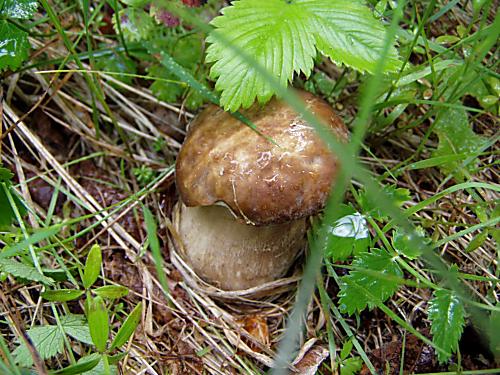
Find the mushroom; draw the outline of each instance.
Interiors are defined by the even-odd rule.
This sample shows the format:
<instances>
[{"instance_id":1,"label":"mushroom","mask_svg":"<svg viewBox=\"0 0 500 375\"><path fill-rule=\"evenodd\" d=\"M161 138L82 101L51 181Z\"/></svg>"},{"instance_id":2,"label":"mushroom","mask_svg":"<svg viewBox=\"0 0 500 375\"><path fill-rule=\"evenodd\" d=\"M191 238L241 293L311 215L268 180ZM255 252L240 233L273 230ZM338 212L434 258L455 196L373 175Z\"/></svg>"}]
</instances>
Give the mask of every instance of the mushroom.
<instances>
[{"instance_id":1,"label":"mushroom","mask_svg":"<svg viewBox=\"0 0 500 375\"><path fill-rule=\"evenodd\" d=\"M308 216L317 214L324 205L337 171L337 161L312 127L283 100L273 99L264 107L256 105L243 113L258 129L262 134L257 133L217 106L211 105L199 114L190 125L186 138L178 156L176 167L176 181L181 200L179 209L178 232L182 244L181 255L199 277L224 290L239 290L252 288L277 279L286 273L305 244L306 220ZM342 142L348 139L348 131L343 123L326 102L306 92L297 92L309 110L319 118Z\"/></svg>"}]
</instances>

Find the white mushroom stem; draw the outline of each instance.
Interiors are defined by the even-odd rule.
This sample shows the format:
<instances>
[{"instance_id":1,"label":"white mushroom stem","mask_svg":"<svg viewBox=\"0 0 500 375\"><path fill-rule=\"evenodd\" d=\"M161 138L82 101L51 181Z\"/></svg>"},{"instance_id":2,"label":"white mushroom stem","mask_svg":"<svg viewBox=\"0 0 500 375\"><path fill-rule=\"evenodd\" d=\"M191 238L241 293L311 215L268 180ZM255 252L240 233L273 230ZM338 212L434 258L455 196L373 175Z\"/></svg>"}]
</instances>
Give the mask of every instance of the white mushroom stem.
<instances>
[{"instance_id":1,"label":"white mushroom stem","mask_svg":"<svg viewBox=\"0 0 500 375\"><path fill-rule=\"evenodd\" d=\"M178 221L178 231L183 244L183 257L198 275L210 283L224 290L243 290L264 284L283 276L290 267L305 243L306 219L302 219L282 224L263 226L252 226L237 221L227 208L221 206L189 207L181 204Z\"/></svg>"}]
</instances>

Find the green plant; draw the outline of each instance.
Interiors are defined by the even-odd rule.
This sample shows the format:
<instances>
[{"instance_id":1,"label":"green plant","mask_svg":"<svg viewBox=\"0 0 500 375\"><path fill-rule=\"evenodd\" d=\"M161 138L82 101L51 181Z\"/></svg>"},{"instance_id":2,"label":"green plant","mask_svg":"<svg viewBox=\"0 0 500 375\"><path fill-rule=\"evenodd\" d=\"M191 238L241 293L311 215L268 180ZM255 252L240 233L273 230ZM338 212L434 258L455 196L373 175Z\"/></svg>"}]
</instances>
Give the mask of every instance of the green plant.
<instances>
[{"instance_id":1,"label":"green plant","mask_svg":"<svg viewBox=\"0 0 500 375\"><path fill-rule=\"evenodd\" d=\"M20 67L23 62L28 58L28 53L30 46L28 39L28 31L21 23L31 18L37 10L37 0L0 0L0 71L6 69L10 69L14 70Z\"/></svg>"},{"instance_id":2,"label":"green plant","mask_svg":"<svg viewBox=\"0 0 500 375\"><path fill-rule=\"evenodd\" d=\"M123 346L134 332L141 318L142 304L138 304L123 322L121 326L116 333L113 340L109 342L109 322L110 306L108 302L124 297L128 294L128 289L122 286L112 285L93 287L100 274L102 263L101 249L98 245L94 245L89 252L85 265L81 273L81 280L83 289L55 289L42 292L42 298L51 302L66 302L78 299L85 294L85 315L66 314L56 318L57 324L51 325L35 326L27 330L29 338L43 360L48 359L62 353L65 347L66 335L86 345L93 345L96 349L97 353L86 355L82 357L76 362L67 367L53 372L55 374L76 374L92 370L100 374L107 374L116 373L116 363L123 357L124 353L112 354ZM25 343L21 342L13 353L16 363L24 367L30 367L34 364L31 354Z\"/></svg>"}]
</instances>

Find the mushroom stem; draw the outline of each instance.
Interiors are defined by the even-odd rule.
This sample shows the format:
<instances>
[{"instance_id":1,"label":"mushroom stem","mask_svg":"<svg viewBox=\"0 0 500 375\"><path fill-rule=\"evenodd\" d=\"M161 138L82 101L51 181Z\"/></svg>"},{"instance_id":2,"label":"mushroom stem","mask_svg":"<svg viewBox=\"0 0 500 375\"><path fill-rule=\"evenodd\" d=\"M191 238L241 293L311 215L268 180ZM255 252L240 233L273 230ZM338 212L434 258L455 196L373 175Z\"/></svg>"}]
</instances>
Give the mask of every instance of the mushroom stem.
<instances>
[{"instance_id":1,"label":"mushroom stem","mask_svg":"<svg viewBox=\"0 0 500 375\"><path fill-rule=\"evenodd\" d=\"M263 226L248 225L237 221L226 207L214 206L187 207L180 202L181 206L179 211L178 228L179 234L183 244L183 256L197 274L207 281L224 290L245 290L275 280L285 274L305 244L306 218L285 223Z\"/></svg>"}]
</instances>

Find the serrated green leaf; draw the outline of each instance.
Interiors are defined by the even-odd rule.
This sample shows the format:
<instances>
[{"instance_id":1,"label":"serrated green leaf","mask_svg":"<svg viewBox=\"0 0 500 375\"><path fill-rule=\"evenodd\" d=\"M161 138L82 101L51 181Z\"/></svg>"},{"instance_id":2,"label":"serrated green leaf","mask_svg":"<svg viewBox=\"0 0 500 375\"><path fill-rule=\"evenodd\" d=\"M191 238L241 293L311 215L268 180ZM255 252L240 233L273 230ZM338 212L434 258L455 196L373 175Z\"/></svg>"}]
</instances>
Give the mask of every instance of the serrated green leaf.
<instances>
[{"instance_id":1,"label":"serrated green leaf","mask_svg":"<svg viewBox=\"0 0 500 375\"><path fill-rule=\"evenodd\" d=\"M342 362L340 366L340 375L354 375L358 373L361 369L363 365L363 360L359 357L353 357L347 359L343 361Z\"/></svg>"},{"instance_id":2,"label":"serrated green leaf","mask_svg":"<svg viewBox=\"0 0 500 375\"><path fill-rule=\"evenodd\" d=\"M92 339L92 340L98 351L102 353L106 350L106 345L108 338L109 332L109 328L108 313L106 307L102 298L98 296L89 301L88 315L87 318Z\"/></svg>"},{"instance_id":3,"label":"serrated green leaf","mask_svg":"<svg viewBox=\"0 0 500 375\"><path fill-rule=\"evenodd\" d=\"M61 325L63 326L65 333L75 339L88 345L92 345L93 343L89 328L84 316L79 314L69 314L61 317Z\"/></svg>"},{"instance_id":4,"label":"serrated green leaf","mask_svg":"<svg viewBox=\"0 0 500 375\"><path fill-rule=\"evenodd\" d=\"M0 19L0 71L7 68L14 70L20 67L23 61L24 61L29 57L28 53L30 46L28 39L28 34L24 31L9 23L8 21Z\"/></svg>"},{"instance_id":5,"label":"serrated green leaf","mask_svg":"<svg viewBox=\"0 0 500 375\"><path fill-rule=\"evenodd\" d=\"M140 8L129 7L119 11L120 27L124 37L127 41L133 42L136 41L147 40L151 35L154 28L154 23L151 17L144 10ZM116 32L118 33L115 16L113 19L113 24Z\"/></svg>"},{"instance_id":6,"label":"serrated green leaf","mask_svg":"<svg viewBox=\"0 0 500 375\"><path fill-rule=\"evenodd\" d=\"M82 281L85 289L87 289L95 283L100 273L102 262L102 254L101 249L99 245L96 244L92 246L87 257L85 265L84 272L82 277Z\"/></svg>"},{"instance_id":7,"label":"serrated green leaf","mask_svg":"<svg viewBox=\"0 0 500 375\"><path fill-rule=\"evenodd\" d=\"M447 354L440 351L436 352L440 363L444 363L451 358L451 353L455 352L458 348L458 343L463 331L465 313L463 304L454 292L442 289L442 290L435 290L433 299L429 301L428 316L431 323L431 332L433 336L433 342L439 347L448 352Z\"/></svg>"},{"instance_id":8,"label":"serrated green leaf","mask_svg":"<svg viewBox=\"0 0 500 375\"><path fill-rule=\"evenodd\" d=\"M411 235L407 233L403 230L398 228L395 232L392 240L394 249L400 254L410 259L416 259L421 255L422 251L420 248L415 248L412 244L412 240ZM425 239L425 233L422 228L417 228L416 232L417 232L420 242L421 243L426 242L428 243L429 241Z\"/></svg>"},{"instance_id":9,"label":"serrated green leaf","mask_svg":"<svg viewBox=\"0 0 500 375\"><path fill-rule=\"evenodd\" d=\"M177 80L175 75L171 73L168 69L160 65L153 65L148 68L148 77L158 77L163 78L160 80L156 80L151 84L150 88L154 95L159 99L163 101L171 103L176 102L181 95L182 95L186 88L185 84L182 83ZM166 80L172 80L172 82L164 81Z\"/></svg>"},{"instance_id":10,"label":"serrated green leaf","mask_svg":"<svg viewBox=\"0 0 500 375\"><path fill-rule=\"evenodd\" d=\"M399 266L393 258L387 251L380 249L372 249L371 253L363 253L356 257L352 264L353 269L348 275L341 278L342 282L339 294L340 299L339 302L341 310L351 315L356 312L361 312L367 307L372 308L390 297L395 293L399 286L399 280L403 277L403 273Z\"/></svg>"},{"instance_id":11,"label":"serrated green leaf","mask_svg":"<svg viewBox=\"0 0 500 375\"><path fill-rule=\"evenodd\" d=\"M34 266L28 265L12 259L0 259L0 271L2 271L12 275L12 276L22 278L28 280L42 283L46 285L52 285L54 281L50 278L45 276L38 271Z\"/></svg>"},{"instance_id":12,"label":"serrated green leaf","mask_svg":"<svg viewBox=\"0 0 500 375\"><path fill-rule=\"evenodd\" d=\"M44 326L36 326L29 329L27 333L36 349L39 353L42 359L47 359L63 352L64 342L64 337L62 332L57 325L46 325ZM86 344L92 344L88 327L82 315L69 314L61 317L61 324L65 332L70 336ZM34 364L29 350L22 340L20 344L14 351L13 354L19 366L30 367Z\"/></svg>"},{"instance_id":13,"label":"serrated green leaf","mask_svg":"<svg viewBox=\"0 0 500 375\"><path fill-rule=\"evenodd\" d=\"M124 287L125 286L113 285L107 285L94 289L93 291L96 295L100 296L103 298L111 299L115 299L120 298L126 296L129 292L128 288Z\"/></svg>"},{"instance_id":14,"label":"serrated green leaf","mask_svg":"<svg viewBox=\"0 0 500 375\"><path fill-rule=\"evenodd\" d=\"M216 80L216 89L222 91L221 102L226 110L235 111L241 107L248 108L257 98L260 103L266 103L277 90L235 51L226 45L230 42L253 58L285 87L293 78L294 74L304 73L308 77L313 67L317 49L336 62L345 64L361 71L373 72L383 47L385 30L381 23L373 17L372 13L361 1L341 0L297 0L288 2L281 0L239 0L222 10L223 15L216 18L211 22L215 27L217 32L225 38L224 43L218 40L215 33L211 33L206 40L211 44L207 50L207 62L214 62L209 75ZM385 66L388 71L396 70L399 65L396 49L391 48Z\"/></svg>"},{"instance_id":15,"label":"serrated green leaf","mask_svg":"<svg viewBox=\"0 0 500 375\"><path fill-rule=\"evenodd\" d=\"M19 19L28 19L32 17L36 11L38 4L36 0L0 0L0 17Z\"/></svg>"},{"instance_id":16,"label":"serrated green leaf","mask_svg":"<svg viewBox=\"0 0 500 375\"><path fill-rule=\"evenodd\" d=\"M363 191L360 195L359 203L363 209L363 213L368 214L374 218L378 220L386 220L388 217L380 207L373 199L370 195ZM406 202L410 200L410 190L403 188L398 188L394 185L388 185L383 187L383 192L386 196L388 200L389 199L395 204L393 205L400 207Z\"/></svg>"},{"instance_id":17,"label":"serrated green leaf","mask_svg":"<svg viewBox=\"0 0 500 375\"><path fill-rule=\"evenodd\" d=\"M111 345L111 350L120 347L125 344L135 330L140 321L142 312L142 303L139 303L130 314L124 322L117 333Z\"/></svg>"},{"instance_id":18,"label":"serrated green leaf","mask_svg":"<svg viewBox=\"0 0 500 375\"><path fill-rule=\"evenodd\" d=\"M448 162L440 165L440 169L446 174L454 174L458 179L463 179L464 175L460 168L463 161L472 156L481 149L485 142L485 139L474 132L469 124L466 109L447 108L442 110L438 119L435 124L434 130L439 138L439 143L437 148L433 154L434 157L441 157L451 155L464 155L461 159ZM473 162L468 164L466 169L470 171L478 164Z\"/></svg>"},{"instance_id":19,"label":"serrated green leaf","mask_svg":"<svg viewBox=\"0 0 500 375\"><path fill-rule=\"evenodd\" d=\"M59 290L48 290L42 293L41 292L41 297L49 301L60 302L64 302L74 300L78 298L84 294L84 291L71 289L61 289Z\"/></svg>"},{"instance_id":20,"label":"serrated green leaf","mask_svg":"<svg viewBox=\"0 0 500 375\"><path fill-rule=\"evenodd\" d=\"M101 360L101 354L94 353L87 356L80 358L77 363L64 368L59 370L49 372L49 374L54 375L73 375L80 374L84 373L93 369L98 365Z\"/></svg>"},{"instance_id":21,"label":"serrated green leaf","mask_svg":"<svg viewBox=\"0 0 500 375\"><path fill-rule=\"evenodd\" d=\"M36 349L40 355L42 359L47 359L63 352L64 343L64 339L62 334L58 327L54 325L48 325L44 326L36 326L29 329L27 333ZM16 361L20 366L30 367L34 364L29 350L23 340L20 345L14 350L13 354Z\"/></svg>"},{"instance_id":22,"label":"serrated green leaf","mask_svg":"<svg viewBox=\"0 0 500 375\"><path fill-rule=\"evenodd\" d=\"M2 167L0 167L0 182L9 183L10 183L14 175L9 169ZM8 184L7 186L9 186Z\"/></svg>"}]
</instances>

